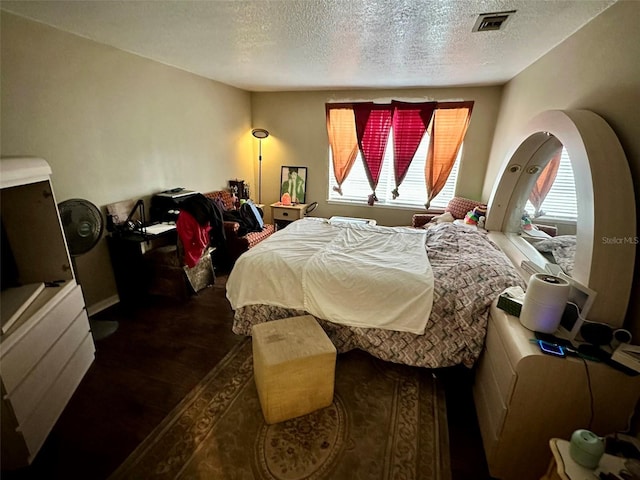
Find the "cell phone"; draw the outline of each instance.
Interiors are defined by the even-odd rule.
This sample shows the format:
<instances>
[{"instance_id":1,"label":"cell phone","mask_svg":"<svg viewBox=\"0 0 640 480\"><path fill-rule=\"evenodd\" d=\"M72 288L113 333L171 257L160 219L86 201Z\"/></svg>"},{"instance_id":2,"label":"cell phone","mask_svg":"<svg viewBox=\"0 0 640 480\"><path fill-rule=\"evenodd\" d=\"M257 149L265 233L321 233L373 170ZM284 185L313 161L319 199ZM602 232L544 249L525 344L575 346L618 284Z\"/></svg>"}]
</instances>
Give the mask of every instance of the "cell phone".
<instances>
[{"instance_id":1,"label":"cell phone","mask_svg":"<svg viewBox=\"0 0 640 480\"><path fill-rule=\"evenodd\" d=\"M544 341L545 340L538 340L538 345L542 352L546 354L553 355L561 357L565 357L566 353L563 347L559 345Z\"/></svg>"}]
</instances>

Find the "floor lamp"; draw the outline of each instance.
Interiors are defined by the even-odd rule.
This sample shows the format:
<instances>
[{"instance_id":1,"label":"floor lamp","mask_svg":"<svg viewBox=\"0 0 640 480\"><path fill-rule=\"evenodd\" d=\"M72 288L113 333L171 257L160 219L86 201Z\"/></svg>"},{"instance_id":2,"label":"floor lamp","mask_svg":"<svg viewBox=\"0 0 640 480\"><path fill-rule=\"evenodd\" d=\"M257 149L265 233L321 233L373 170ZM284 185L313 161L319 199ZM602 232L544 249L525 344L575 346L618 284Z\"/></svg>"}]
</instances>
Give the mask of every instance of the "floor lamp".
<instances>
[{"instance_id":1,"label":"floor lamp","mask_svg":"<svg viewBox=\"0 0 640 480\"><path fill-rule=\"evenodd\" d=\"M252 130L252 135L259 140L259 158L258 156L259 162L259 192L258 203L261 204L261 194L262 160L262 152L261 147L262 139L268 138L269 132L265 129L257 128Z\"/></svg>"}]
</instances>

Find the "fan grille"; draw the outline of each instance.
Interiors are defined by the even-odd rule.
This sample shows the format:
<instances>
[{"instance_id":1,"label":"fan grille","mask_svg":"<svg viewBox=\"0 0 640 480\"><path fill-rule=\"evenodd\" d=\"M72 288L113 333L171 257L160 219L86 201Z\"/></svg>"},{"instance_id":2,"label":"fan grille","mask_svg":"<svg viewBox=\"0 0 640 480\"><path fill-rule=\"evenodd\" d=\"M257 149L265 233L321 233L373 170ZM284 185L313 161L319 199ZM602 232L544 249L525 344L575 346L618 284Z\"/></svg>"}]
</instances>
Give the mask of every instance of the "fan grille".
<instances>
[{"instance_id":1,"label":"fan grille","mask_svg":"<svg viewBox=\"0 0 640 480\"><path fill-rule=\"evenodd\" d=\"M79 199L72 199L61 202L58 206L63 228L69 249L71 255L76 256L86 253L94 247L102 236L104 225L102 214L96 206L87 200Z\"/></svg>"}]
</instances>

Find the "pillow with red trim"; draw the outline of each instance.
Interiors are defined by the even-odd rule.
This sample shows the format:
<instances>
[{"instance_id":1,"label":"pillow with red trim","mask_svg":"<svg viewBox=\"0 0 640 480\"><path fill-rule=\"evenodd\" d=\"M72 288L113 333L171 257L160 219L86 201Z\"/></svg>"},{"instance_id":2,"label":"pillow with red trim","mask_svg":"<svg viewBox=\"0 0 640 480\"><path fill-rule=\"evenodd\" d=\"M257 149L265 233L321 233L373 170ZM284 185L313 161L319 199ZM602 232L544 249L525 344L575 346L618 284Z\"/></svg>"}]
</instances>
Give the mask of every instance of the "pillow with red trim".
<instances>
[{"instance_id":1,"label":"pillow with red trim","mask_svg":"<svg viewBox=\"0 0 640 480\"><path fill-rule=\"evenodd\" d=\"M467 212L471 211L477 207L482 207L486 210L486 205L480 202L473 200L461 197L453 197L449 202L446 208L445 207L445 212L450 212L455 219L464 219Z\"/></svg>"}]
</instances>

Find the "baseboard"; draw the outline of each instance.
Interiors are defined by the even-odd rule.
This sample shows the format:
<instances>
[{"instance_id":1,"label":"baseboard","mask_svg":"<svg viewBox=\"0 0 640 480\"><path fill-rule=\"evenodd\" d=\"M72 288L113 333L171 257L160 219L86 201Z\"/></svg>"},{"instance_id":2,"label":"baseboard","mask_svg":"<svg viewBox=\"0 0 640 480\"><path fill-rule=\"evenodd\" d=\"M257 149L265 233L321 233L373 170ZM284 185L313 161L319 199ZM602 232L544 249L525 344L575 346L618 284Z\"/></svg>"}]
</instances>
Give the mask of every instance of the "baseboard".
<instances>
[{"instance_id":1,"label":"baseboard","mask_svg":"<svg viewBox=\"0 0 640 480\"><path fill-rule=\"evenodd\" d=\"M88 307L87 305L87 313L89 317L98 313L120 302L119 296L116 294Z\"/></svg>"}]
</instances>

